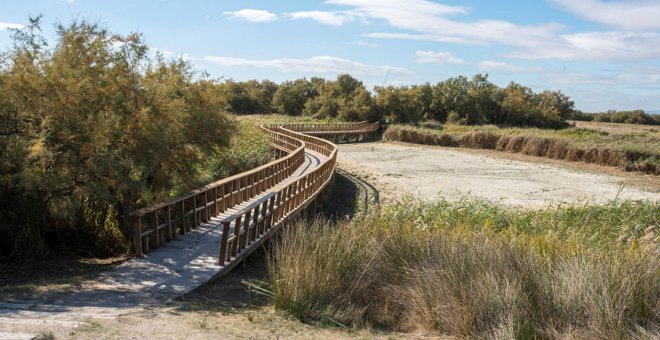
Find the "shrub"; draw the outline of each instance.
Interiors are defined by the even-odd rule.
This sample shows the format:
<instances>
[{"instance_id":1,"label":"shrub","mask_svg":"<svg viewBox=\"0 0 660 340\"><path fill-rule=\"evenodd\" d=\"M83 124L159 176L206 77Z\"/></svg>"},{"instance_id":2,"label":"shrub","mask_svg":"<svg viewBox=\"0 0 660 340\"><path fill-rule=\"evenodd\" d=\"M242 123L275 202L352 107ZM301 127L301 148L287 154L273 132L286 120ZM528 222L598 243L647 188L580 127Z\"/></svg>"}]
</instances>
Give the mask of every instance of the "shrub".
<instances>
[{"instance_id":1,"label":"shrub","mask_svg":"<svg viewBox=\"0 0 660 340\"><path fill-rule=\"evenodd\" d=\"M224 113L213 81L195 77L190 64L180 60L165 61L162 57L150 58L147 46L138 34L123 36L113 34L99 25L84 21L56 26L57 42L51 49L41 34L38 17L26 28L14 31L12 48L0 55L0 134L0 187L0 234L0 256L25 259L45 254L47 237L68 246L83 245L81 252L102 256L126 250L125 238L131 234L127 217L133 209L167 197L179 190L189 190L203 175L202 163L217 150L227 147L234 125Z\"/></svg>"}]
</instances>

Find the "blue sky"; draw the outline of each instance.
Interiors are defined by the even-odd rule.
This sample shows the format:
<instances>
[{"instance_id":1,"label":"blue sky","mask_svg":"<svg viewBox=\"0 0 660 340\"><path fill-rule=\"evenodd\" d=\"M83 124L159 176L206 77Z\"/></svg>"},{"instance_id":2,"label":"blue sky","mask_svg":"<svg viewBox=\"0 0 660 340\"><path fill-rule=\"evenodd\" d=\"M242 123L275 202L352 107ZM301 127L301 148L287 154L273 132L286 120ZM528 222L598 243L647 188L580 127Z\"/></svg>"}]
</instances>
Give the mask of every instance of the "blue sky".
<instances>
[{"instance_id":1,"label":"blue sky","mask_svg":"<svg viewBox=\"0 0 660 340\"><path fill-rule=\"evenodd\" d=\"M404 85L441 81L449 77L487 72L492 81L503 87L513 80L537 90L558 89L575 99L577 108L587 111L638 109L660 110L660 0L538 0L487 1L359 0L297 1L287 0L253 1L182 1L148 0L141 1L59 0L14 1L0 0L0 46L4 48L10 43L8 28L26 24L30 15L43 14L45 34L52 37L54 22L69 23L74 17L98 21L117 33L141 32L153 49L170 56L188 58L198 69L208 71L212 76L239 80L268 79L278 82L302 77L321 76L334 79L338 73L349 73L363 81L370 87L383 84Z\"/></svg>"}]
</instances>

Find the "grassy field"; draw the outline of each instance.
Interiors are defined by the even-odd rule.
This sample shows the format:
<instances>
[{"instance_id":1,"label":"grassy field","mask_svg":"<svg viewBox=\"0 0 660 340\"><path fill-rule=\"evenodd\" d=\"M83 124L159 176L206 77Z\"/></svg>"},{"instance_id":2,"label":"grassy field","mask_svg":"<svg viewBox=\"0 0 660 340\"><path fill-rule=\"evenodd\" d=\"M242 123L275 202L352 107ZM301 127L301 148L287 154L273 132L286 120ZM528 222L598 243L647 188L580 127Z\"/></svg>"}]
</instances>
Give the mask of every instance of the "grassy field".
<instances>
[{"instance_id":1,"label":"grassy field","mask_svg":"<svg viewBox=\"0 0 660 340\"><path fill-rule=\"evenodd\" d=\"M464 201L456 203L439 201L431 204L408 202L387 207L368 216L334 226L327 222L300 223L284 231L281 241L275 246L269 268L275 306L303 320L317 320L336 325L404 331L431 331L438 335L498 338L657 338L660 334L660 263L657 259L660 239L660 208L657 203L631 202L616 202L603 206L563 206L539 210L510 210L482 201Z\"/></svg>"},{"instance_id":2,"label":"grassy field","mask_svg":"<svg viewBox=\"0 0 660 340\"><path fill-rule=\"evenodd\" d=\"M559 130L528 128L501 128L491 125L477 126L422 124L426 127L415 127L403 125L392 125L385 132L383 138L387 140L433 145L500 150L498 151L518 152L524 154L580 162L586 162L619 167L628 171L637 171L653 174L660 174L660 130L654 129L638 130L624 129L620 134L591 128L571 128ZM599 123L589 123L593 126ZM611 126L606 127L611 130Z\"/></svg>"}]
</instances>

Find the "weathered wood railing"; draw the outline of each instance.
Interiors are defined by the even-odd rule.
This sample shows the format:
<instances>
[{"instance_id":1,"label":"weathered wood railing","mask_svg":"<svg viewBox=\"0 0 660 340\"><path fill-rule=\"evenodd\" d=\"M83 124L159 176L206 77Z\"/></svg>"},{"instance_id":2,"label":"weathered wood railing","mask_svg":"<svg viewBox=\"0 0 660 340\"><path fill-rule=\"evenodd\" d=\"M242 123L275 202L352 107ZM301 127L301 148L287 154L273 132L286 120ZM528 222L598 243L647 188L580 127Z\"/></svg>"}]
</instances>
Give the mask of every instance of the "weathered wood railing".
<instances>
[{"instance_id":1,"label":"weathered wood railing","mask_svg":"<svg viewBox=\"0 0 660 340\"><path fill-rule=\"evenodd\" d=\"M356 123L340 123L330 124L308 123L284 124L277 124L278 127L283 127L287 129L308 134L321 134L334 133L349 134L370 133L375 132L380 128L380 124L378 122L374 123L364 122L360 122ZM270 127L274 127L274 125L270 125Z\"/></svg>"},{"instance_id":2,"label":"weathered wood railing","mask_svg":"<svg viewBox=\"0 0 660 340\"><path fill-rule=\"evenodd\" d=\"M350 140L361 141L367 140L370 136L375 135L380 127L380 123L359 122L357 123L346 123L324 124L311 123L303 124L299 123L295 124L274 124L267 126L270 128L275 128L280 127L318 137L331 139L338 143L341 140L352 141Z\"/></svg>"},{"instance_id":3,"label":"weathered wood railing","mask_svg":"<svg viewBox=\"0 0 660 340\"><path fill-rule=\"evenodd\" d=\"M331 181L335 172L337 149L336 145L326 140L310 135L309 131L323 131L324 136L333 131L337 133L370 133L378 129L378 124L360 123L330 124L327 128L317 124L285 124L262 126L270 134L272 147L285 155L267 164L237 175L212 183L166 202L135 211L132 215L135 253L140 254L149 251L149 247L156 247L204 223L220 224L222 229L219 247L219 261L224 270L229 270L271 235L288 219L312 204ZM291 177L305 162L305 148L319 154L319 164L297 176ZM304 133L293 129L302 129Z\"/></svg>"},{"instance_id":4,"label":"weathered wood railing","mask_svg":"<svg viewBox=\"0 0 660 340\"><path fill-rule=\"evenodd\" d=\"M214 182L168 201L135 211L131 215L133 227L134 250L138 255L148 251L150 247L156 248L168 241L176 238L178 234L182 234L208 221L212 217L248 200L260 194L276 185L291 175L304 161L304 143L297 139L283 134L271 132L271 146L286 152L286 156L254 169Z\"/></svg>"},{"instance_id":5,"label":"weathered wood railing","mask_svg":"<svg viewBox=\"0 0 660 340\"><path fill-rule=\"evenodd\" d=\"M245 249L253 250L273 233L288 219L315 202L322 191L331 181L335 172L337 149L334 144L325 140L282 128L275 128L276 132L301 140L305 143L305 147L327 157L318 167L287 184L271 192L239 211L219 221L222 225L222 236L220 242L219 262L224 266L223 270L231 270L230 264L236 264L251 252Z\"/></svg>"}]
</instances>

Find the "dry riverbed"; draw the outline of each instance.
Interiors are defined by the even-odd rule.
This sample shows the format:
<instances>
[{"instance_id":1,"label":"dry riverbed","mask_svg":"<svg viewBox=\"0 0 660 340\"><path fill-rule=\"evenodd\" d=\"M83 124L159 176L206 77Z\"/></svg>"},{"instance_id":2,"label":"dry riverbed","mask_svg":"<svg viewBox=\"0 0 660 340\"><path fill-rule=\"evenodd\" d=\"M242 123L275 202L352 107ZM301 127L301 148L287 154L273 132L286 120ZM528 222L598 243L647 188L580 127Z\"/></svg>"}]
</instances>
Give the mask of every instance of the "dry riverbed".
<instances>
[{"instance_id":1,"label":"dry riverbed","mask_svg":"<svg viewBox=\"0 0 660 340\"><path fill-rule=\"evenodd\" d=\"M660 200L660 180L657 176L617 173L610 170L598 171L589 166L581 168L569 163L541 161L534 157L522 157L494 151L473 150L386 143L370 143L366 144L341 144L339 150L338 159L340 166L349 171L356 172L367 178L383 189L382 195L385 201L408 195L424 200L432 200L440 196L452 199L464 197L476 197L516 206L538 207L550 204L583 202L587 201L601 203L616 199L638 199Z\"/></svg>"}]
</instances>

